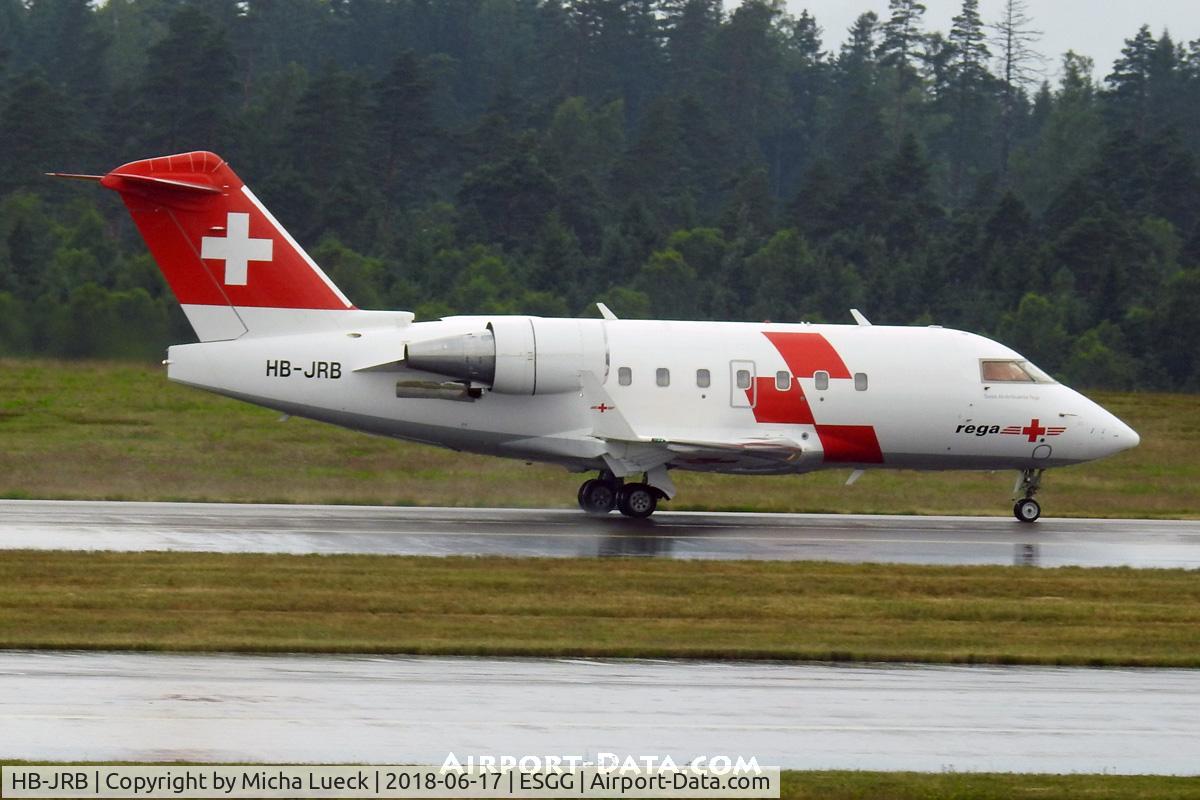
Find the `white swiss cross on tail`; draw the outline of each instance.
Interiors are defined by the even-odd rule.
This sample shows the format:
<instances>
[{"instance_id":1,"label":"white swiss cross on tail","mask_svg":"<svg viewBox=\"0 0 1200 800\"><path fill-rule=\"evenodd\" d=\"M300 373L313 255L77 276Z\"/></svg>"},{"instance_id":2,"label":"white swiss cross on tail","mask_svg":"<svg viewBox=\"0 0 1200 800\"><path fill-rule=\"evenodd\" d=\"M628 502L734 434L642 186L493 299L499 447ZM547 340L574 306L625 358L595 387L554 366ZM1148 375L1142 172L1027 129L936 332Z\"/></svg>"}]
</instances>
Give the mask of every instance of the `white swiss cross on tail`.
<instances>
[{"instance_id":1,"label":"white swiss cross on tail","mask_svg":"<svg viewBox=\"0 0 1200 800\"><path fill-rule=\"evenodd\" d=\"M248 266L250 261L271 261L273 252L273 243L272 239L249 238L249 225L250 215L246 213L231 212L227 213L226 237L202 237L201 257L205 259L225 260L224 284L232 286L246 286L248 278Z\"/></svg>"}]
</instances>

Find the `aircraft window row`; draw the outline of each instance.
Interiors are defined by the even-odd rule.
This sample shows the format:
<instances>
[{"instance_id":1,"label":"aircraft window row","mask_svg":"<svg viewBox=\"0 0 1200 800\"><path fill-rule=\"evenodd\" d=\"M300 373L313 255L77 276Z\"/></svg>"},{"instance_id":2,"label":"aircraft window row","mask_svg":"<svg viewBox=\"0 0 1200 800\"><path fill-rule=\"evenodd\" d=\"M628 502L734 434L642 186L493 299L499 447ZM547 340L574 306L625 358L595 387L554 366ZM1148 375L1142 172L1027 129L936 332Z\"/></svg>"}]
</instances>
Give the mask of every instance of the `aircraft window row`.
<instances>
[{"instance_id":1,"label":"aircraft window row","mask_svg":"<svg viewBox=\"0 0 1200 800\"><path fill-rule=\"evenodd\" d=\"M825 391L829 389L829 385L830 377L828 371L820 370L813 373L815 389L819 391ZM868 387L868 377L866 373L859 372L853 375L854 387L856 391L867 391Z\"/></svg>"},{"instance_id":2,"label":"aircraft window row","mask_svg":"<svg viewBox=\"0 0 1200 800\"><path fill-rule=\"evenodd\" d=\"M792 376L789 371L782 370L775 373L775 387L777 391L785 392L791 390ZM738 389L746 390L752 387L752 373L748 370L740 369L735 372L735 382ZM829 372L822 370L814 373L814 384L817 391L826 391L829 387ZM711 384L711 372L707 369L696 369L696 385L700 388L709 388ZM661 367L656 369L656 384L660 387L670 387L670 369ZM619 386L630 386L632 382L632 371L630 367L621 367L617 370ZM868 387L868 374L859 372L853 375L855 391L866 391ZM982 362L986 365L990 363L1017 363L1015 362ZM1034 380L1028 377L1023 380ZM990 380L1004 380L997 378Z\"/></svg>"},{"instance_id":3,"label":"aircraft window row","mask_svg":"<svg viewBox=\"0 0 1200 800\"><path fill-rule=\"evenodd\" d=\"M696 385L700 388L709 388L711 384L711 372L707 369L696 369ZM617 372L619 386L630 386L632 382L632 369L628 367L620 367ZM670 370L666 368L656 368L656 384L661 387L670 387ZM743 370L738 373L739 388L749 388L750 383L749 372ZM743 374L745 377L743 386Z\"/></svg>"},{"instance_id":4,"label":"aircraft window row","mask_svg":"<svg viewBox=\"0 0 1200 800\"><path fill-rule=\"evenodd\" d=\"M1029 361L1021 360L981 360L981 377L984 382L1000 382L1055 383L1052 378Z\"/></svg>"}]
</instances>

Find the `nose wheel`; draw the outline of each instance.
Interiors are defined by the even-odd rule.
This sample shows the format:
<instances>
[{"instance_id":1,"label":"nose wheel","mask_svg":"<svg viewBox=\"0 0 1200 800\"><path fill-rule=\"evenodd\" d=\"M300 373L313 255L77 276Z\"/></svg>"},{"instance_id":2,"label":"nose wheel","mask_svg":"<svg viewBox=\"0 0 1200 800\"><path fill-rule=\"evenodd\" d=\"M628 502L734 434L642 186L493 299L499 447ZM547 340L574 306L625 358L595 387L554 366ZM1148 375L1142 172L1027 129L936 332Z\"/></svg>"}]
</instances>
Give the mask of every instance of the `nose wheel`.
<instances>
[{"instance_id":1,"label":"nose wheel","mask_svg":"<svg viewBox=\"0 0 1200 800\"><path fill-rule=\"evenodd\" d=\"M1032 498L1027 498L1017 501L1014 505L1013 510L1015 518L1019 521L1030 523L1035 521L1040 517L1041 511L1040 504Z\"/></svg>"},{"instance_id":2,"label":"nose wheel","mask_svg":"<svg viewBox=\"0 0 1200 800\"><path fill-rule=\"evenodd\" d=\"M1034 522L1041 516L1041 507L1034 497L1040 487L1041 480L1044 470L1029 468L1022 470L1014 492L1024 494L1023 498L1016 501L1013 507L1013 512L1016 519L1021 522L1030 523Z\"/></svg>"}]
</instances>

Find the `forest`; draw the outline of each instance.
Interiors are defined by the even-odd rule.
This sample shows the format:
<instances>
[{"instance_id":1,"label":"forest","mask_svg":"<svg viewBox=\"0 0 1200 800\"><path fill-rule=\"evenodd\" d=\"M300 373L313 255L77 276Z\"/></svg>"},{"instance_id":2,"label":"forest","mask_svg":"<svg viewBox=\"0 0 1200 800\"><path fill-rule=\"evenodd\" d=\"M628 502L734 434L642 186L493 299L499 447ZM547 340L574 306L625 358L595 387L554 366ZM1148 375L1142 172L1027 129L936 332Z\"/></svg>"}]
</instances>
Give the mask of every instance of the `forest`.
<instances>
[{"instance_id":1,"label":"forest","mask_svg":"<svg viewBox=\"0 0 1200 800\"><path fill-rule=\"evenodd\" d=\"M221 154L359 307L415 310L419 319L473 312L595 316L594 301L604 301L621 317L847 322L854 306L877 324L935 324L976 331L1008 343L1062 380L1080 387L1200 391L1200 41L1143 28L1129 33L1116 63L1094 65L1084 40L1070 53L1039 54L1038 23L1023 0L1006 0L1000 19L983 19L976 0L964 0L952 19L931 19L916 0L892 0L887 14L863 13L848 31L828 31L809 13L789 14L782 0L748 0L728 9L717 0L60 0L0 0L0 354L149 359L193 336L116 196L93 185L47 179L44 171L104 172L129 160L201 148Z\"/></svg>"}]
</instances>

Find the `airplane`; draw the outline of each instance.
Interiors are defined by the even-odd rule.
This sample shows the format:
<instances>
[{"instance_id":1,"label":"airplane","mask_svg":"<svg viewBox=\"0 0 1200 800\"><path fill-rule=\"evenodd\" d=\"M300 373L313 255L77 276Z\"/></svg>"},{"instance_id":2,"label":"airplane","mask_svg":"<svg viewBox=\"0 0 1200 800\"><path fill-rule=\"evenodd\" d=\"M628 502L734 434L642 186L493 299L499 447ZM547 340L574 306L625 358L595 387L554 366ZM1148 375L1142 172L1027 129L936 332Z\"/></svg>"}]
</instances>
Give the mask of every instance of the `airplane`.
<instances>
[{"instance_id":1,"label":"airplane","mask_svg":"<svg viewBox=\"0 0 1200 800\"><path fill-rule=\"evenodd\" d=\"M850 484L868 469L1018 471L1012 514L1022 523L1036 522L1042 511L1036 499L1044 470L1103 458L1139 445L1139 434L1098 404L1059 383L1014 350L980 335L948 328L873 325L855 309L853 325L641 320L620 319L601 303L597 319L485 314L416 322L413 312L358 310L218 154L199 151L129 162L104 175L48 174L97 182L119 194L200 341L170 347L165 362L170 380L283 412L370 433L477 453L558 464L576 473L597 472L579 486L577 502L588 514L648 518L662 501L676 497L673 470L745 474L787 474L851 467Z\"/></svg>"}]
</instances>

